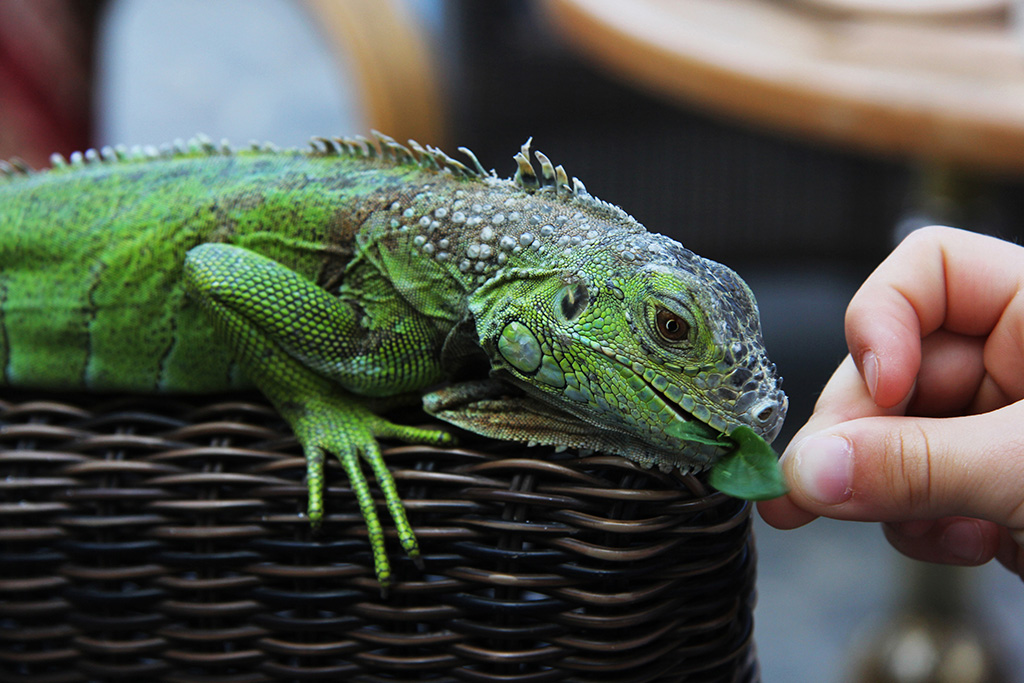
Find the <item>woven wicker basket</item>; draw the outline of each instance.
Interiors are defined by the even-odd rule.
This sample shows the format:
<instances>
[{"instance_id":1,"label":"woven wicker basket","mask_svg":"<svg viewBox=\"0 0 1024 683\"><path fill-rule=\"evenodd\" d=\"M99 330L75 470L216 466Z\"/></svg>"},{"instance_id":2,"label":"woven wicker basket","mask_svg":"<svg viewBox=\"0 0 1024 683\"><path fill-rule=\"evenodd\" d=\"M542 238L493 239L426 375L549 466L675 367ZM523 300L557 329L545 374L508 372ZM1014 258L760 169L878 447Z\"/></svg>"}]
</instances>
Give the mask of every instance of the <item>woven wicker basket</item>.
<instances>
[{"instance_id":1,"label":"woven wicker basket","mask_svg":"<svg viewBox=\"0 0 1024 683\"><path fill-rule=\"evenodd\" d=\"M642 470L616 457L580 457L468 438L464 448L394 447L385 452L425 554L425 571L418 570L389 535L389 552L399 581L383 599L373 576L365 529L340 467L330 468L327 515L317 534L305 519L304 463L288 431L268 406L251 397L205 404L168 401L100 402L93 397L70 403L26 395L0 405L0 678L4 681L450 681L756 681L757 667L751 636L755 562L749 524L749 505L706 490L697 479Z\"/></svg>"}]
</instances>

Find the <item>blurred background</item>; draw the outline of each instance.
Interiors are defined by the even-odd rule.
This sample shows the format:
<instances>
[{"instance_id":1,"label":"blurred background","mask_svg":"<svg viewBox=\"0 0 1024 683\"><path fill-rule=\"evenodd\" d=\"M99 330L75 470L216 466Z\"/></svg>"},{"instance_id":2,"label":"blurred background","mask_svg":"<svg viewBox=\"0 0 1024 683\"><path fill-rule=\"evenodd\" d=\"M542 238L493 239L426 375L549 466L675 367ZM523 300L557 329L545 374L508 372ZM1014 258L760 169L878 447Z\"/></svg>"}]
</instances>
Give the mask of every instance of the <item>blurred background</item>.
<instances>
[{"instance_id":1,"label":"blurred background","mask_svg":"<svg viewBox=\"0 0 1024 683\"><path fill-rule=\"evenodd\" d=\"M370 128L447 149L466 145L501 176L513 174L512 156L527 138L599 197L624 207L645 225L741 272L759 299L769 352L780 367L793 406L779 451L809 414L817 393L846 352L841 326L846 302L905 231L936 220L1018 241L1024 228L1024 44L1011 3L989 1L783 0L305 0L0 0L0 159L18 156L39 167L54 153L118 143L156 145L200 132L241 146L253 139L303 147L311 136L366 134ZM934 576L897 556L876 526L820 520L800 530L779 533L758 521L759 583L756 634L765 681L847 681L857 662L909 603L957 595L941 619L973 625L1005 665L1005 680L1024 683L1024 585L998 565ZM903 644L905 681L918 681L936 657L922 635Z\"/></svg>"}]
</instances>

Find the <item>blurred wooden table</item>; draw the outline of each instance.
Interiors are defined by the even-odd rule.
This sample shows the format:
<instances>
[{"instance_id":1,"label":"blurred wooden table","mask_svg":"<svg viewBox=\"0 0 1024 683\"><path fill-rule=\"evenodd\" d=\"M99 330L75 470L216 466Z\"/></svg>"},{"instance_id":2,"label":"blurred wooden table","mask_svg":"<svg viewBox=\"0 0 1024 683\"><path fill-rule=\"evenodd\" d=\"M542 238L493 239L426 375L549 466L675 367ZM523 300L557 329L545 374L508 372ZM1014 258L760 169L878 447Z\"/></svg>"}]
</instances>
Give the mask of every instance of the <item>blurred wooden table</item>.
<instances>
[{"instance_id":1,"label":"blurred wooden table","mask_svg":"<svg viewBox=\"0 0 1024 683\"><path fill-rule=\"evenodd\" d=\"M578 48L616 73L659 94L807 138L832 141L940 166L1013 172L1024 171L1024 31L1013 25L1010 3L987 0L645 0L547 0L546 7L557 28Z\"/></svg>"}]
</instances>

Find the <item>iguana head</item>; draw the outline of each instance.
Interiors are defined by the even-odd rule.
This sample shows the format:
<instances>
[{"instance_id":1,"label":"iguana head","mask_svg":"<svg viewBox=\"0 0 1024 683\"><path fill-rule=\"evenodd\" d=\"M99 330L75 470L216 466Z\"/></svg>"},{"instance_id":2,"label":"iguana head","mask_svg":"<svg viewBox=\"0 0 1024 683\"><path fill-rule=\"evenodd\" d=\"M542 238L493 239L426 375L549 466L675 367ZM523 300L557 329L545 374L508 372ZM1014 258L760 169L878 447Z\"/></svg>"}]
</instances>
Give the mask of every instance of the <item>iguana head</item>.
<instances>
[{"instance_id":1,"label":"iguana head","mask_svg":"<svg viewBox=\"0 0 1024 683\"><path fill-rule=\"evenodd\" d=\"M769 441L779 433L788 405L774 364L769 361L762 340L758 310L750 289L730 268L697 256L669 238L645 232L611 230L602 238L553 260L553 266L538 264L506 269L478 290L470 305L480 344L490 359L492 381L466 385L436 397L428 409L451 422L493 437L597 450L622 455L647 466L688 471L706 469L733 447L723 436L744 424Z\"/></svg>"}]
</instances>

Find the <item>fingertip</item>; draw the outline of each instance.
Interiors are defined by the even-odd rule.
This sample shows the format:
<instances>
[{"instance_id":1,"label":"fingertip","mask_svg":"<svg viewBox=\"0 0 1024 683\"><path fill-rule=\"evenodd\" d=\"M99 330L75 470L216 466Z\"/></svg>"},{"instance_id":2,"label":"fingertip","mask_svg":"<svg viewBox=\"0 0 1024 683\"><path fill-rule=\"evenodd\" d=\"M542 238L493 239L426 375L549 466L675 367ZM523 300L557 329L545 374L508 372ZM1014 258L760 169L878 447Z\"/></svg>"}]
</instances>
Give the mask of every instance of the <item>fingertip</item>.
<instances>
[{"instance_id":1,"label":"fingertip","mask_svg":"<svg viewBox=\"0 0 1024 683\"><path fill-rule=\"evenodd\" d=\"M763 520L771 526L781 530L796 529L813 521L819 516L798 507L788 495L787 495L767 501L757 502L757 509Z\"/></svg>"},{"instance_id":2,"label":"fingertip","mask_svg":"<svg viewBox=\"0 0 1024 683\"><path fill-rule=\"evenodd\" d=\"M941 519L904 521L883 524L883 531L890 544L897 550L910 558L922 561L964 566L977 566L986 563L995 557L1000 549L1000 529L998 525L984 520L962 517L950 517Z\"/></svg>"},{"instance_id":3,"label":"fingertip","mask_svg":"<svg viewBox=\"0 0 1024 683\"><path fill-rule=\"evenodd\" d=\"M845 326L848 347L867 390L875 404L882 408L892 408L908 397L921 364L921 324L916 311L896 287L869 279L852 299L846 313Z\"/></svg>"},{"instance_id":4,"label":"fingertip","mask_svg":"<svg viewBox=\"0 0 1024 683\"><path fill-rule=\"evenodd\" d=\"M795 445L801 441L800 435L805 430L801 430L786 448L780 457L779 464L790 490L788 494L766 501L761 501L757 503L758 512L767 524L775 528L784 530L793 529L803 526L816 519L819 515L802 507L796 502L798 497L794 495L793 453L795 449Z\"/></svg>"},{"instance_id":5,"label":"fingertip","mask_svg":"<svg viewBox=\"0 0 1024 683\"><path fill-rule=\"evenodd\" d=\"M868 348L859 354L858 368L871 398L879 408L890 409L908 401L912 395L921 360L920 338L915 336L909 341L897 341L900 347L887 350Z\"/></svg>"},{"instance_id":6,"label":"fingertip","mask_svg":"<svg viewBox=\"0 0 1024 683\"><path fill-rule=\"evenodd\" d=\"M992 523L983 523L980 519L953 519L946 525L942 532L939 540L941 549L954 560L972 566L986 563L994 557L998 548L998 531Z\"/></svg>"},{"instance_id":7,"label":"fingertip","mask_svg":"<svg viewBox=\"0 0 1024 683\"><path fill-rule=\"evenodd\" d=\"M852 446L845 437L817 432L791 445L784 454L781 465L791 487L790 496L795 500L803 501L805 508L814 508L821 511L848 501L852 493L852 482L854 465Z\"/></svg>"}]
</instances>

